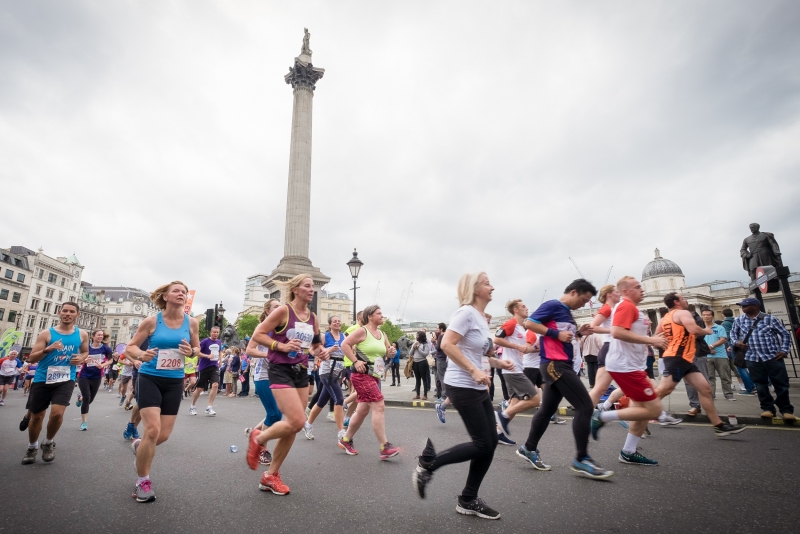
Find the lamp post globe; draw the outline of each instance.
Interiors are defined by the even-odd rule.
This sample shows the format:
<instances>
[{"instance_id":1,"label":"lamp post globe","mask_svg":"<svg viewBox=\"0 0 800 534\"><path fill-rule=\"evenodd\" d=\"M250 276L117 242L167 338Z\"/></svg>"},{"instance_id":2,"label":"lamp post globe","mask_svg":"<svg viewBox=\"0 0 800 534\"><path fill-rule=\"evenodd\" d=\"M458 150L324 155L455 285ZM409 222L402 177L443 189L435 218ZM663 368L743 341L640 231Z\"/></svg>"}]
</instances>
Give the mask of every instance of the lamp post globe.
<instances>
[{"instance_id":1,"label":"lamp post globe","mask_svg":"<svg viewBox=\"0 0 800 534\"><path fill-rule=\"evenodd\" d=\"M356 284L363 262L358 257L356 249L354 247L353 256L347 263L353 280L353 323L357 324L357 315L356 294L357 288Z\"/></svg>"}]
</instances>

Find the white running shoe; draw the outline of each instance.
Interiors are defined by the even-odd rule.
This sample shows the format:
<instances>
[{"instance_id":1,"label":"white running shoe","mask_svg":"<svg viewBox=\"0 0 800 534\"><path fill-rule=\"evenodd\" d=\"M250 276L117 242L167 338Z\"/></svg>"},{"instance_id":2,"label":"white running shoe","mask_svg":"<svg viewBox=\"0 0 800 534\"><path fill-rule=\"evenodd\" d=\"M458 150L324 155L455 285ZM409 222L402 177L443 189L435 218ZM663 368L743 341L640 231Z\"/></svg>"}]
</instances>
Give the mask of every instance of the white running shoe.
<instances>
[{"instance_id":1,"label":"white running shoe","mask_svg":"<svg viewBox=\"0 0 800 534\"><path fill-rule=\"evenodd\" d=\"M326 418L326 420L331 422L335 422L335 417L333 412L329 412Z\"/></svg>"},{"instance_id":2,"label":"white running shoe","mask_svg":"<svg viewBox=\"0 0 800 534\"><path fill-rule=\"evenodd\" d=\"M195 407L191 407L191 405L189 409L189 413L192 417L193 416L197 415L197 411Z\"/></svg>"},{"instance_id":3,"label":"white running shoe","mask_svg":"<svg viewBox=\"0 0 800 534\"><path fill-rule=\"evenodd\" d=\"M246 437L250 438L249 437L252 431L252 428L248 427L244 430Z\"/></svg>"},{"instance_id":4,"label":"white running shoe","mask_svg":"<svg viewBox=\"0 0 800 534\"><path fill-rule=\"evenodd\" d=\"M663 414L658 417L659 424L662 426L671 426L680 424L684 419L674 417L668 414Z\"/></svg>"},{"instance_id":5,"label":"white running shoe","mask_svg":"<svg viewBox=\"0 0 800 534\"><path fill-rule=\"evenodd\" d=\"M346 432L346 430L345 429L338 431L337 437L340 441L341 439L341 438L345 436Z\"/></svg>"},{"instance_id":6,"label":"white running shoe","mask_svg":"<svg viewBox=\"0 0 800 534\"><path fill-rule=\"evenodd\" d=\"M305 435L308 440L312 440L314 439L313 430L313 425L312 425L307 422L304 425L303 432L304 430Z\"/></svg>"},{"instance_id":7,"label":"white running shoe","mask_svg":"<svg viewBox=\"0 0 800 534\"><path fill-rule=\"evenodd\" d=\"M210 408L210 406L205 409L205 414L208 416L215 416L216 414L216 413L211 406Z\"/></svg>"}]
</instances>

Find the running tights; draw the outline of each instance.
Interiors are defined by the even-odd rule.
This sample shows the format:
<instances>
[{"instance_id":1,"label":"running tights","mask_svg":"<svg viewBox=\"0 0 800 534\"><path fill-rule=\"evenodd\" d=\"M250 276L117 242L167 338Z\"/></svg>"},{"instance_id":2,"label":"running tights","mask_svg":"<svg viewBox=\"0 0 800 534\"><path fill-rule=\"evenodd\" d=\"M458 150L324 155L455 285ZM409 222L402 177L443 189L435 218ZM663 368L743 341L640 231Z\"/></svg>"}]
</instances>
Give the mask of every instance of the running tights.
<instances>
[{"instance_id":1,"label":"running tights","mask_svg":"<svg viewBox=\"0 0 800 534\"><path fill-rule=\"evenodd\" d=\"M255 390L266 412L266 417L264 420L264 425L268 427L282 419L282 414L279 409L270 388L270 380L259 380L255 382Z\"/></svg>"},{"instance_id":2,"label":"running tights","mask_svg":"<svg viewBox=\"0 0 800 534\"><path fill-rule=\"evenodd\" d=\"M102 379L101 377L95 378L86 378L83 376L79 376L78 383L79 389L83 398L81 408L81 414L89 414L89 406L93 401L99 389Z\"/></svg>"},{"instance_id":3,"label":"running tights","mask_svg":"<svg viewBox=\"0 0 800 534\"><path fill-rule=\"evenodd\" d=\"M322 409L326 403L331 403L331 411L333 408L333 404L342 406L344 398L343 393L339 384L338 376L332 378L331 373L320 375L321 384L320 393L316 405Z\"/></svg>"},{"instance_id":4,"label":"running tights","mask_svg":"<svg viewBox=\"0 0 800 534\"><path fill-rule=\"evenodd\" d=\"M487 391L469 388L461 388L448 385L447 390L448 397L460 415L471 438L471 442L459 444L440 452L430 461L425 461L427 454L423 453L422 459L427 463L427 468L434 471L446 465L470 461L470 465L466 483L461 495L465 501L470 501L477 497L480 486L491 465L498 440L495 418L492 404Z\"/></svg>"},{"instance_id":5,"label":"running tights","mask_svg":"<svg viewBox=\"0 0 800 534\"><path fill-rule=\"evenodd\" d=\"M561 368L562 374L553 384L547 384L543 391L543 400L532 421L528 438L525 444L526 449L533 451L537 449L538 443L548 427L551 418L556 412L561 401L565 398L575 409L572 426L577 452L576 458L581 462L588 454L588 444L593 408L591 399L584 385L575 373Z\"/></svg>"}]
</instances>

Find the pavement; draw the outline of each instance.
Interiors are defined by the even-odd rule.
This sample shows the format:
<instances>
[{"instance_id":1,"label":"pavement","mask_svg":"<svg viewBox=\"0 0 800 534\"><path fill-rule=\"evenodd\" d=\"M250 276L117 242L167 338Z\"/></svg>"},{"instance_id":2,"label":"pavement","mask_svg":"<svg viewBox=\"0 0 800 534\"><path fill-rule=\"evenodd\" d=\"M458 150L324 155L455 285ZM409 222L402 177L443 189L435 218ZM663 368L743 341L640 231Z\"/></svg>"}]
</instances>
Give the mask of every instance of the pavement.
<instances>
[{"instance_id":1,"label":"pavement","mask_svg":"<svg viewBox=\"0 0 800 534\"><path fill-rule=\"evenodd\" d=\"M717 397L714 403L721 417L732 415L736 417L739 423L750 425L785 426L784 420L779 417L770 418L760 418L762 411L757 396L739 395L740 390L736 390L734 395L735 401L729 401L724 398L719 380L717 378ZM407 379L402 374L402 363L401 365L401 386L390 387L391 378L387 378L383 383L383 392L388 405L434 409L435 397L434 393L435 381L432 375L431 390L428 396L428 401L413 400L416 381L414 377ZM697 423L710 423L705 413L692 417L688 416L689 403L684 383L680 382L671 395L662 400L664 409L678 417ZM790 399L800 418L800 379L790 378ZM502 399L502 391L499 378L496 374L494 379L496 404ZM560 416L572 417L572 411L567 402L563 401L560 406ZM582 377L583 384L589 389L588 378ZM800 428L800 419L793 424Z\"/></svg>"},{"instance_id":2,"label":"pavement","mask_svg":"<svg viewBox=\"0 0 800 534\"><path fill-rule=\"evenodd\" d=\"M157 533L210 532L365 532L506 533L553 532L689 532L698 533L797 532L796 496L800 491L800 432L792 428L757 426L730 438L716 438L708 425L688 424L666 428L652 425L652 437L641 442L641 453L661 461L657 468L621 464L616 459L626 432L617 425L608 425L588 449L597 462L617 472L607 483L577 477L568 467L574 453L571 425L550 425L538 448L553 471L537 472L515 455L513 447L499 446L480 495L503 515L498 522L457 515L454 502L466 479L467 464L447 466L436 472L426 501L413 495L409 478L428 436L440 451L468 439L456 410L450 410L445 425L428 409L400 406L386 408L388 438L402 448L400 456L382 463L378 458L378 445L367 421L354 439L359 455L350 458L335 445L337 427L321 418L315 425L316 440L307 441L300 432L281 472L292 492L284 498L257 490L262 468L251 472L245 462L246 439L243 430L264 416L258 398L219 398L215 404L218 417L188 416L188 402L183 403L171 438L159 446L151 475L158 500L140 505L131 498L135 477L130 443L121 438L129 415L118 406L116 395L101 391L91 407L88 432L79 431L80 413L74 405L67 408L64 423L56 438L56 460L21 466L28 435L16 430L26 403L20 392L10 392L0 415L0 533L153 532ZM532 418L520 414L511 424L511 438L524 440ZM230 445L239 446L239 453L230 453Z\"/></svg>"}]
</instances>

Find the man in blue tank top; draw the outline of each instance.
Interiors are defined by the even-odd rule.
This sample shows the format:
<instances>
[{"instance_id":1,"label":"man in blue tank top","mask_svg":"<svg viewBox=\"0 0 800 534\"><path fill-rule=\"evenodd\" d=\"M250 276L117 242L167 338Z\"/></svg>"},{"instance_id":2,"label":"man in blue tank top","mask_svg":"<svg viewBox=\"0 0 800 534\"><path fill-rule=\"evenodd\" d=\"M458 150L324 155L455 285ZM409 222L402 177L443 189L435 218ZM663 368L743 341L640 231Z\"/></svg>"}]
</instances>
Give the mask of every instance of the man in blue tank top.
<instances>
[{"instance_id":1,"label":"man in blue tank top","mask_svg":"<svg viewBox=\"0 0 800 534\"><path fill-rule=\"evenodd\" d=\"M82 365L88 357L89 343L87 332L79 330L75 325L80 312L77 303L65 301L59 313L60 324L39 334L33 347L28 362L39 363L31 387L29 402L32 415L28 428L29 446L21 463L30 464L35 462L39 444L38 440L47 408L51 407L47 427L46 438L42 443L42 459L46 462L51 462L55 457L55 445L54 438L62 423L64 412L74 392L77 366Z\"/></svg>"}]
</instances>

